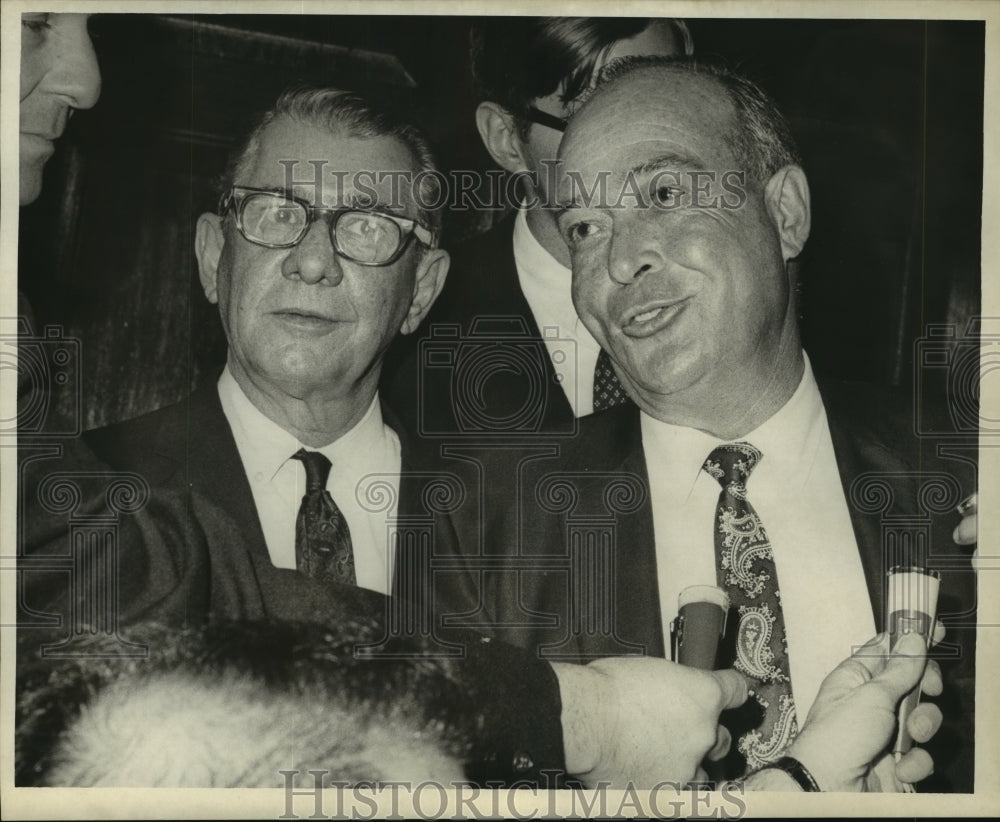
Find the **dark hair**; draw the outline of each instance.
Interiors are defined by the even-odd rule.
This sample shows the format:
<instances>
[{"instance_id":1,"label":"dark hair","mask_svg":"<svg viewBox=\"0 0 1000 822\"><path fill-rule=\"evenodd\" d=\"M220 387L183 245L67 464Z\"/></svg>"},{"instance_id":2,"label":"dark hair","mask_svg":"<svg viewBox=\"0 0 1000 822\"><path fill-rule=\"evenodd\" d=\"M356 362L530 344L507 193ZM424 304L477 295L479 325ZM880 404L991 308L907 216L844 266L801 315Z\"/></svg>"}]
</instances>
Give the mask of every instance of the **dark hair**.
<instances>
[{"instance_id":1,"label":"dark hair","mask_svg":"<svg viewBox=\"0 0 1000 822\"><path fill-rule=\"evenodd\" d=\"M280 787L280 769L324 768L333 779L354 783L388 778L382 757L403 750L460 764L468 752L479 717L452 661L423 655L418 646L400 646L409 658L363 657L356 652L357 645L378 643L383 637L374 620L348 618L333 626L287 622L224 622L185 628L152 623L130 627L129 638L148 644L147 656L124 656L121 638L100 633L86 637L74 647L77 657L45 658L27 651L39 642L26 631L19 639L15 741L15 783L20 786L85 786L114 783L132 763L128 757L168 729L181 736L190 728L190 744L180 751L166 750L151 764L148 785L223 787Z\"/></svg>"},{"instance_id":2,"label":"dark hair","mask_svg":"<svg viewBox=\"0 0 1000 822\"><path fill-rule=\"evenodd\" d=\"M479 99L497 103L513 114L519 124L525 123L528 108L532 101L561 89L563 102L571 102L589 85L595 66L603 53L618 41L636 36L653 23L662 20L670 25L688 55L693 53L693 42L687 26L682 20L671 18L490 17L477 19L471 27L471 51L472 71Z\"/></svg>"},{"instance_id":3,"label":"dark hair","mask_svg":"<svg viewBox=\"0 0 1000 822\"><path fill-rule=\"evenodd\" d=\"M218 194L223 194L246 173L257 153L261 134L269 124L283 117L300 121L336 133L358 138L391 137L403 143L412 155L420 180L420 192L416 199L422 220L436 235L440 234L442 219L440 208L424 208L423 205L441 203L441 177L428 140L416 126L404 121L392 112L357 93L330 87L297 86L283 92L274 105L257 119L246 136L230 155L224 172L217 182ZM372 169L377 172L391 169Z\"/></svg>"},{"instance_id":4,"label":"dark hair","mask_svg":"<svg viewBox=\"0 0 1000 822\"><path fill-rule=\"evenodd\" d=\"M691 74L709 78L722 87L735 110L735 124L725 139L738 163L742 165L749 178L762 182L768 180L779 169L788 165L801 165L801 158L787 121L771 98L755 83L720 63L689 58L643 57L623 57L613 61L602 69L593 88L585 92L580 99L583 103L603 93L610 87L637 74L658 72Z\"/></svg>"}]
</instances>

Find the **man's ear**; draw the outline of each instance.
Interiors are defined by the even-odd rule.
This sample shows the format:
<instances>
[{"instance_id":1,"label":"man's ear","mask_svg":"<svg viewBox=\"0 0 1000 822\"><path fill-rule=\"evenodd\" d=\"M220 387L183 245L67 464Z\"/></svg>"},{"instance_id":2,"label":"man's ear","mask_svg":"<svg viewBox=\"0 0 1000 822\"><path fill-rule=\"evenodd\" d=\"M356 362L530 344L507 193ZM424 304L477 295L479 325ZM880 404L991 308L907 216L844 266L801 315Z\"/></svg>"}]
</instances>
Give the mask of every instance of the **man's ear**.
<instances>
[{"instance_id":1,"label":"man's ear","mask_svg":"<svg viewBox=\"0 0 1000 822\"><path fill-rule=\"evenodd\" d=\"M765 202L772 220L778 231L783 257L786 262L800 255L809 236L811 224L811 212L809 186L804 172L798 165L790 165L782 168L772 176L765 186Z\"/></svg>"},{"instance_id":2,"label":"man's ear","mask_svg":"<svg viewBox=\"0 0 1000 822\"><path fill-rule=\"evenodd\" d=\"M217 275L220 257L225 243L222 219L219 215L212 213L204 213L199 216L196 226L195 245L195 252L198 264L200 280L207 299L214 304L218 302L217 290Z\"/></svg>"},{"instance_id":3,"label":"man's ear","mask_svg":"<svg viewBox=\"0 0 1000 822\"><path fill-rule=\"evenodd\" d=\"M476 124L484 145L496 163L509 172L514 173L527 169L520 138L513 115L504 108L493 102L481 102L476 111Z\"/></svg>"},{"instance_id":4,"label":"man's ear","mask_svg":"<svg viewBox=\"0 0 1000 822\"><path fill-rule=\"evenodd\" d=\"M414 332L430 309L443 287L450 264L450 257L447 251L440 249L429 249L424 252L417 269L411 306L400 330L403 335Z\"/></svg>"}]
</instances>

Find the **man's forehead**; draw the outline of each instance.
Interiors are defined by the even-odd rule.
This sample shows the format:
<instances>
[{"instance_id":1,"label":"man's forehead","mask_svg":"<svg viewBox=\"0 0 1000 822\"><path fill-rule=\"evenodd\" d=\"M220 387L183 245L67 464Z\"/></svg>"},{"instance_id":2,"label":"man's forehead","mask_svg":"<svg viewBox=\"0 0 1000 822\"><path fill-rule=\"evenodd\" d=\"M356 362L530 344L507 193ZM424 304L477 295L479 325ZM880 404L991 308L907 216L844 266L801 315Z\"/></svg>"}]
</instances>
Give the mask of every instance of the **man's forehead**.
<instances>
[{"instance_id":1,"label":"man's forehead","mask_svg":"<svg viewBox=\"0 0 1000 822\"><path fill-rule=\"evenodd\" d=\"M664 70L655 72L645 72L619 80L597 94L578 112L572 121L561 146L560 157L569 158L577 154L584 155L603 145L608 152L614 147L621 149L621 153L638 151L640 144L662 142L673 144L675 150L686 148L682 153L697 153L696 148L703 145L702 154L725 147L725 136L733 126L734 109L724 89L715 79L675 71Z\"/></svg>"},{"instance_id":2,"label":"man's forehead","mask_svg":"<svg viewBox=\"0 0 1000 822\"><path fill-rule=\"evenodd\" d=\"M282 117L269 125L261 133L257 150L246 179L238 180L238 184L287 192L307 201L332 207L365 203L404 208L412 202L411 182L419 171L412 153L402 141L392 136L361 137Z\"/></svg>"}]
</instances>

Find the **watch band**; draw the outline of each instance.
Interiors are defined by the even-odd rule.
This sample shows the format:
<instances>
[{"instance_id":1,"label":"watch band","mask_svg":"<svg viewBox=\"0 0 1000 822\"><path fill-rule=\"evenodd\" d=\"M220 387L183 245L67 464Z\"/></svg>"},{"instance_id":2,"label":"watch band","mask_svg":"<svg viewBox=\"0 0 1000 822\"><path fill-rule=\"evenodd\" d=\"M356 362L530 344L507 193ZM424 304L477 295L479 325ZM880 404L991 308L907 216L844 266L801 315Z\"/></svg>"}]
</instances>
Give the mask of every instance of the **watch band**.
<instances>
[{"instance_id":1,"label":"watch band","mask_svg":"<svg viewBox=\"0 0 1000 822\"><path fill-rule=\"evenodd\" d=\"M790 756L784 756L764 767L778 769L787 773L801 788L804 792L821 792L821 789L812 775L800 761Z\"/></svg>"}]
</instances>

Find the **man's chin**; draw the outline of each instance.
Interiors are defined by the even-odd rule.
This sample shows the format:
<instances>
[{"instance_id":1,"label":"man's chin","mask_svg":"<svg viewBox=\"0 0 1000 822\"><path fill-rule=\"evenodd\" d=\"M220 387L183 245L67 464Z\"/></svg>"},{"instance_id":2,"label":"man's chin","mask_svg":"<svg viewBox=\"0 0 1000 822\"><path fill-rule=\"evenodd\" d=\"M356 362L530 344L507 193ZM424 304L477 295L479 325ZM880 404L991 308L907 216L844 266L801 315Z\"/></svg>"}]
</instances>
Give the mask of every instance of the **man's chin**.
<instances>
[{"instance_id":1,"label":"man's chin","mask_svg":"<svg viewBox=\"0 0 1000 822\"><path fill-rule=\"evenodd\" d=\"M29 205L37 200L40 195L42 188L42 175L40 166L37 170L33 168L26 169L22 168L20 173L19 186L19 206L24 206Z\"/></svg>"}]
</instances>

